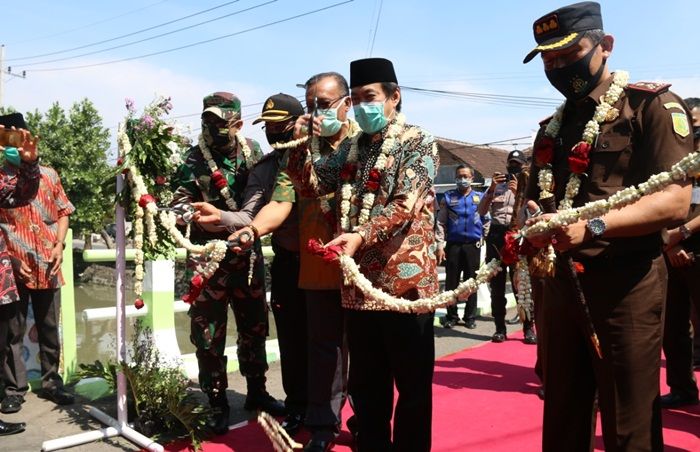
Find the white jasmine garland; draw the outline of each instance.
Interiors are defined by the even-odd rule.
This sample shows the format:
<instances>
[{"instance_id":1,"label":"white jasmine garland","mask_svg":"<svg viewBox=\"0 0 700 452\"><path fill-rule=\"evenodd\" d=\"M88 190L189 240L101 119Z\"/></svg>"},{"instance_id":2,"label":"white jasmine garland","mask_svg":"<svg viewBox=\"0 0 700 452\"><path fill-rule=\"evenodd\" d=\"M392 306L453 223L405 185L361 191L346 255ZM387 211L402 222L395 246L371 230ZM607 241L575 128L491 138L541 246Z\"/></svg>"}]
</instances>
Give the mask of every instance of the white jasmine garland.
<instances>
[{"instance_id":1,"label":"white jasmine garland","mask_svg":"<svg viewBox=\"0 0 700 452\"><path fill-rule=\"evenodd\" d=\"M203 135L200 133L198 140L198 146L212 174L218 170L218 166L214 160L210 150L204 139ZM245 138L240 132L237 132L235 136L237 142L241 147L244 162L250 167L255 163L252 158L252 154ZM220 189L220 192L230 210L234 211L238 209L235 201L231 195L229 188L227 186Z\"/></svg>"},{"instance_id":2,"label":"white jasmine garland","mask_svg":"<svg viewBox=\"0 0 700 452\"><path fill-rule=\"evenodd\" d=\"M527 256L520 255L516 265L517 279L518 283L517 286L517 304L526 312L532 312L533 306L531 281L529 275Z\"/></svg>"},{"instance_id":3,"label":"white jasmine garland","mask_svg":"<svg viewBox=\"0 0 700 452\"><path fill-rule=\"evenodd\" d=\"M360 271L352 257L342 254L339 258L341 270L344 277L345 285L353 285L364 295L367 306L396 312L409 313L424 313L433 312L438 308L447 306L455 303L460 299L464 299L476 292L479 285L487 282L501 270L500 262L495 259L484 265L479 269L474 277L463 282L454 290L443 292L431 298L423 298L413 301L397 297L384 293L381 289L375 288L372 284Z\"/></svg>"},{"instance_id":4,"label":"white jasmine garland","mask_svg":"<svg viewBox=\"0 0 700 452\"><path fill-rule=\"evenodd\" d=\"M688 155L673 166L670 171L659 173L651 176L649 180L636 186L630 186L612 195L607 199L594 201L573 209L563 210L546 220L541 220L532 225L521 230L521 234L526 237L529 235L549 232L564 226L572 224L580 220L586 220L602 216L611 211L620 209L637 201L643 196L658 192L670 185L700 172L700 152L695 152Z\"/></svg>"},{"instance_id":5,"label":"white jasmine garland","mask_svg":"<svg viewBox=\"0 0 700 452\"><path fill-rule=\"evenodd\" d=\"M199 268L197 273L201 274L204 278L210 278L214 273L225 256L227 249L226 241L218 240L208 242L204 245L196 245L182 235L176 226L176 217L172 211L159 211L155 202L149 202L144 209L138 205L143 196L148 194L146 184L135 166L129 165L126 178L131 188L131 192L134 203L134 213L133 226L134 230L135 264L134 291L137 297L141 297L143 293L144 265L144 255L143 251L144 237L144 218L147 226L149 243L153 245L157 244L157 238L155 222L156 217L178 245L186 249L192 254L202 256L208 260L205 266ZM125 158L132 148L124 124L120 124L117 137L121 157ZM244 158L247 153L244 149ZM250 156L249 148L246 147Z\"/></svg>"},{"instance_id":6,"label":"white jasmine garland","mask_svg":"<svg viewBox=\"0 0 700 452\"><path fill-rule=\"evenodd\" d=\"M613 79L611 85L601 99L600 103L597 107L591 120L586 123L582 136L582 141L592 146L600 131L600 124L607 121L612 117L616 118L619 112L613 105L618 102L624 93L624 88L629 84L629 73L625 71L618 71L613 74ZM570 209L573 204L573 198L578 194L581 183L580 175L572 172L569 176L564 197L560 202L559 207L560 210ZM556 134L551 137L558 136L559 131L557 128Z\"/></svg>"},{"instance_id":7,"label":"white jasmine garland","mask_svg":"<svg viewBox=\"0 0 700 452\"><path fill-rule=\"evenodd\" d=\"M341 228L344 232L348 232L365 223L369 220L369 214L375 200L375 194L369 190L366 191L361 202L361 208L355 223L350 217L350 200L353 194L361 193L363 183L361 175L361 169L358 164L354 184L350 181L345 182L341 187ZM397 137L401 132L405 123L405 115L398 113L395 122L389 126L386 136L380 150L380 153L372 169L376 169L381 173L385 172L388 156L396 142ZM350 149L345 164L356 164L359 156L359 150L358 143L361 133L357 133L352 137ZM343 208L345 202L347 202L346 209Z\"/></svg>"}]
</instances>

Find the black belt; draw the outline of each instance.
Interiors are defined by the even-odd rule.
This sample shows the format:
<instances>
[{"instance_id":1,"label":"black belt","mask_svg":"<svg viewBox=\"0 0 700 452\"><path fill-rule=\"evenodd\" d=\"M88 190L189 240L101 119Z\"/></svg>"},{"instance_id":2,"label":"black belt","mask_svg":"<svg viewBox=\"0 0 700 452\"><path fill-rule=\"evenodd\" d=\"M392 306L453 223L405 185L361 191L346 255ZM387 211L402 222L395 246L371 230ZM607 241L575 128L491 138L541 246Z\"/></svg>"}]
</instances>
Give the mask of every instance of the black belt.
<instances>
[{"instance_id":1,"label":"black belt","mask_svg":"<svg viewBox=\"0 0 700 452\"><path fill-rule=\"evenodd\" d=\"M604 253L598 256L590 258L574 258L574 260L581 262L585 268L592 269L600 269L628 265L631 263L639 263L647 261L651 261L661 256L661 251L658 249L647 249L619 255L609 255Z\"/></svg>"}]
</instances>

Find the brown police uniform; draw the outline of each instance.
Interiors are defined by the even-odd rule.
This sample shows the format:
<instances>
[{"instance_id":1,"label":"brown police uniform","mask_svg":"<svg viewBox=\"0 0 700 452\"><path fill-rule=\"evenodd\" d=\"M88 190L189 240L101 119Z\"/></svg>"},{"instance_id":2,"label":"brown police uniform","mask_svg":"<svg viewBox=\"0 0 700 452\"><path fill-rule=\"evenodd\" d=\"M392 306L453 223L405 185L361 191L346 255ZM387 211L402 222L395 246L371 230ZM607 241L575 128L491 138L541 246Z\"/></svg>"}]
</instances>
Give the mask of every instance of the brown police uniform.
<instances>
[{"instance_id":1,"label":"brown police uniform","mask_svg":"<svg viewBox=\"0 0 700 452\"><path fill-rule=\"evenodd\" d=\"M604 442L607 450L663 450L659 404L659 374L664 302L666 289L666 269L661 253L661 234L654 233L643 236L589 241L571 252L575 260L583 263L585 270L579 277L601 345L603 360L596 358L584 329L586 320L576 303L574 290L560 259L556 275L545 279L542 296L542 316L543 328L551 340L545 341L543 353L543 374L546 393L542 450L589 450L594 428L594 397L597 390L602 418ZM668 90L668 85L640 83L629 86L616 106L621 112L616 119L602 124L597 141L590 154L589 177L584 179L573 206L605 198L626 187L646 181L651 175L667 170L692 150L692 136L685 133L677 115L687 116L684 110L674 106L682 101ZM567 102L554 156L553 169L557 204L563 197L569 172L567 162L568 151L581 139L584 126L592 117L600 98L611 86L612 76L577 103ZM537 199L537 171L531 173L528 191L529 199Z\"/></svg>"}]
</instances>

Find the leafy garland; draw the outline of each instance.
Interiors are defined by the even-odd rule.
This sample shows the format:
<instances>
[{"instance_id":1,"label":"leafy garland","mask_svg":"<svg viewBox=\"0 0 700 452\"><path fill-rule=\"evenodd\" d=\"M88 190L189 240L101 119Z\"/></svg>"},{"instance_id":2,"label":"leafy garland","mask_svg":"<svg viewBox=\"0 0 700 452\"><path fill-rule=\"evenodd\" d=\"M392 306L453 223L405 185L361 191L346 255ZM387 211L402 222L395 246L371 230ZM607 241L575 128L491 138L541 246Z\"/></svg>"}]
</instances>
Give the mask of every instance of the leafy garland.
<instances>
[{"instance_id":1,"label":"leafy garland","mask_svg":"<svg viewBox=\"0 0 700 452\"><path fill-rule=\"evenodd\" d=\"M211 241L204 245L195 245L182 235L176 226L176 215L171 211L159 210L157 201L168 204L172 201L173 195L167 183L182 162L182 155L189 146L189 140L179 133L175 125L168 122L163 118L173 109L169 98L160 97L146 107L142 116L136 119L133 101L127 99L126 104L128 114L124 123L120 124L117 139L119 152L118 169L125 175L128 185L120 195L120 202L127 206L133 221L135 256L135 272L134 291L137 297L134 304L139 309L144 306L143 295L144 261L161 258L174 259L176 245L182 247L192 254L207 259L206 264L197 266L190 284L190 292L182 298L187 302L193 302L206 284L206 280L215 272L226 253L226 243L221 240ZM144 241L144 231L149 239Z\"/></svg>"}]
</instances>

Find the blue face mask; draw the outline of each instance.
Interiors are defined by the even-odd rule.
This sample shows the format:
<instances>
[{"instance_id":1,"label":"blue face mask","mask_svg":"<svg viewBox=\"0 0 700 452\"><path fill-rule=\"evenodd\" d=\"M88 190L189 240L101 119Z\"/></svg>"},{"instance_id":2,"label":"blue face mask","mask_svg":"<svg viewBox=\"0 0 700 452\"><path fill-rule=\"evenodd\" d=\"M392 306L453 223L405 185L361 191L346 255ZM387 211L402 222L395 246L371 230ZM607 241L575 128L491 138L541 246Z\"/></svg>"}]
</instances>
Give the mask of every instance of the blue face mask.
<instances>
[{"instance_id":1,"label":"blue face mask","mask_svg":"<svg viewBox=\"0 0 700 452\"><path fill-rule=\"evenodd\" d=\"M316 116L323 116L324 118L322 121L320 128L320 135L324 137L332 136L336 134L341 128L343 124L337 117L337 113L338 109L342 103L335 108L321 109L316 110Z\"/></svg>"},{"instance_id":2,"label":"blue face mask","mask_svg":"<svg viewBox=\"0 0 700 452\"><path fill-rule=\"evenodd\" d=\"M384 105L386 101L379 102L363 102L353 108L356 121L364 133L373 134L383 129L387 125L388 121L384 113Z\"/></svg>"},{"instance_id":3,"label":"blue face mask","mask_svg":"<svg viewBox=\"0 0 700 452\"><path fill-rule=\"evenodd\" d=\"M6 161L13 165L18 167L21 166L21 160L19 154L18 149L14 147L5 147L3 152L5 157Z\"/></svg>"}]
</instances>

